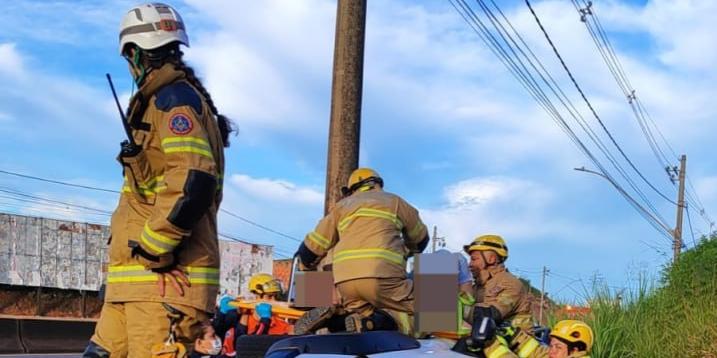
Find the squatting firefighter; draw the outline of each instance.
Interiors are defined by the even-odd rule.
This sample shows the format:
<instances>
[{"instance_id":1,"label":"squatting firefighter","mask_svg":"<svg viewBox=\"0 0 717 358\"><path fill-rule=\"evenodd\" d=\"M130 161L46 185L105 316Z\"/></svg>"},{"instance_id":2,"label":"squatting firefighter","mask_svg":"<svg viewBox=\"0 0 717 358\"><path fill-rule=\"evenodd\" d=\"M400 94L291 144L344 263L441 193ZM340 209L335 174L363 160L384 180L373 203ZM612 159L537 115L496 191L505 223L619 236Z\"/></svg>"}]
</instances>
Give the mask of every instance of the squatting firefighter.
<instances>
[{"instance_id":1,"label":"squatting firefighter","mask_svg":"<svg viewBox=\"0 0 717 358\"><path fill-rule=\"evenodd\" d=\"M497 325L508 326L526 330L532 327L532 317L530 309L530 297L523 283L509 272L504 264L508 257L508 248L503 238L497 235L481 235L464 247L464 251L470 255L470 268L474 277L474 292L472 296L461 293L459 297L464 308L464 319L474 325L484 318L488 318ZM483 352L488 358L508 357L510 352L498 339L488 342ZM463 350L461 341L455 348Z\"/></svg>"},{"instance_id":2,"label":"squatting firefighter","mask_svg":"<svg viewBox=\"0 0 717 358\"><path fill-rule=\"evenodd\" d=\"M541 345L538 340L525 330L520 330L513 336L504 336L502 344L511 350L511 354L506 353L498 357L543 358L574 358L581 357L588 358L594 341L594 337L592 329L584 322L577 320L564 320L558 322L552 329L550 335L550 346Z\"/></svg>"},{"instance_id":3,"label":"squatting firefighter","mask_svg":"<svg viewBox=\"0 0 717 358\"><path fill-rule=\"evenodd\" d=\"M133 7L122 19L119 40L119 52L129 63L129 69L139 91L130 99L126 125L136 146L124 145L118 157L125 179L118 205L111 219L111 236L109 244L109 261L105 301L95 332L85 352L86 357L150 357L151 346L166 339L170 324L167 315L170 308L182 313L174 329L177 341L190 348L201 333L201 325L213 310L219 283L219 258L216 215L222 198L222 176L224 169L224 147L228 146L228 136L231 131L230 121L219 114L206 90L183 60L180 44L189 46L185 25L177 11L168 5L154 3Z\"/></svg>"},{"instance_id":4,"label":"squatting firefighter","mask_svg":"<svg viewBox=\"0 0 717 358\"><path fill-rule=\"evenodd\" d=\"M218 313L214 320L214 325L217 330L224 338L224 351L226 356L235 356L237 337L244 335L280 335L292 333L293 328L288 322L272 315L272 303L277 301L282 292L280 283L270 275L261 273L252 276L248 284L250 292L254 294L261 302L256 305L253 311L241 311L229 304L236 298L227 295L221 299Z\"/></svg>"},{"instance_id":5,"label":"squatting firefighter","mask_svg":"<svg viewBox=\"0 0 717 358\"><path fill-rule=\"evenodd\" d=\"M413 335L414 298L412 281L406 278L406 259L414 254L423 252L429 241L426 227L421 220L417 210L399 196L383 191L383 180L375 170L360 167L350 175L347 186L343 188L345 195L306 237L297 252L303 267L314 268L329 249L333 249L333 272L334 282L341 297L343 309L348 313L343 322L347 331L361 332L367 330L398 330L405 334ZM299 333L300 321L295 327Z\"/></svg>"}]
</instances>

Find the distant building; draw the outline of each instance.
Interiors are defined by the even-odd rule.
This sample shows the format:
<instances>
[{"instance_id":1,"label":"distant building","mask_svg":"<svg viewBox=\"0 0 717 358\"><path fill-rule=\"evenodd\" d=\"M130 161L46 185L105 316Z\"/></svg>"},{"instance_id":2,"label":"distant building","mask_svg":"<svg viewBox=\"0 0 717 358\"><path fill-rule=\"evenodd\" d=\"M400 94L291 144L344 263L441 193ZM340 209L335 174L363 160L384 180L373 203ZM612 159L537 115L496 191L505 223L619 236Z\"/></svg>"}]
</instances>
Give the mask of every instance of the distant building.
<instances>
[{"instance_id":1,"label":"distant building","mask_svg":"<svg viewBox=\"0 0 717 358\"><path fill-rule=\"evenodd\" d=\"M0 213L0 284L13 286L36 287L85 291L98 291L104 280L108 258L107 253L110 231L108 226L35 217ZM254 273L271 273L273 248L270 246L220 240L221 268L220 282L221 292L239 296L248 294L248 280Z\"/></svg>"}]
</instances>

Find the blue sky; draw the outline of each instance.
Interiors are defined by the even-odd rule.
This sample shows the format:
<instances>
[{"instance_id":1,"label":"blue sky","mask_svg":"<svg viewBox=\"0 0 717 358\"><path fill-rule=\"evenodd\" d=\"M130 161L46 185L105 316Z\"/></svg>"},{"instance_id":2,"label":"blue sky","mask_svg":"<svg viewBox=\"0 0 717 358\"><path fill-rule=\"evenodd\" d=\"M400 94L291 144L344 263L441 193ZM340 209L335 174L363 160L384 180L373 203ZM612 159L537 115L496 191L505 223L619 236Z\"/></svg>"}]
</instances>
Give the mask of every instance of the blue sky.
<instances>
[{"instance_id":1,"label":"blue sky","mask_svg":"<svg viewBox=\"0 0 717 358\"><path fill-rule=\"evenodd\" d=\"M565 299L579 299L583 284L597 273L615 288L630 285L640 271L655 272L669 260L670 243L649 226L604 179L571 169L590 164L462 20L448 1L371 1L368 9L360 164L374 167L384 176L387 190L398 193L418 207L427 225L436 225L453 251L480 233L496 232L507 238L512 254L507 266L537 284L543 264L554 273L547 281L548 292ZM228 151L225 209L300 239L322 217L336 4L329 0L279 1L190 0L173 3L185 18L191 43L186 58L202 77L220 110L235 120L241 130ZM125 104L132 87L125 63L117 54L117 30L120 18L134 1L17 1L4 5L0 18L0 121L0 169L106 188L120 188L120 167L114 160L123 132L103 73L110 72ZM688 174L708 213L717 212L717 168L712 158L717 47L712 38L717 26L711 19L717 3L659 1L597 2L600 18L638 94L675 150L688 155ZM677 192L655 160L629 108L569 1L535 1L535 8L571 70L621 146L646 176L670 198ZM501 1L501 7L585 116L589 113L571 86L522 1ZM77 190L0 175L0 188L110 210L117 204L115 195ZM223 215L220 230L248 240L273 245L283 254L294 252L297 243ZM97 222L107 221L107 217L13 200L1 194L0 210ZM671 226L674 222L675 208L642 185L643 190ZM695 211L691 214L695 235L710 229ZM693 243L685 220L684 235L689 248Z\"/></svg>"}]
</instances>

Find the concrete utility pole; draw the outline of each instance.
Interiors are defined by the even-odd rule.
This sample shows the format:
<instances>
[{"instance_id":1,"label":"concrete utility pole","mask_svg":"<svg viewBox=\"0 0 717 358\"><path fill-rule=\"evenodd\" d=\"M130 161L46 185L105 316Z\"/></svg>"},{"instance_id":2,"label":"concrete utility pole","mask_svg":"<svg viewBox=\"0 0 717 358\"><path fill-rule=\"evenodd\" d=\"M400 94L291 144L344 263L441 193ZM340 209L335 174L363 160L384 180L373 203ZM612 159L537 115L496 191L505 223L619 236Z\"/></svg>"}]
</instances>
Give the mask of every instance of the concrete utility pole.
<instances>
[{"instance_id":1,"label":"concrete utility pole","mask_svg":"<svg viewBox=\"0 0 717 358\"><path fill-rule=\"evenodd\" d=\"M686 164L686 155L682 155L680 160L679 181L678 201L677 210L676 226L673 232L674 237L673 252L673 262L676 262L680 254L682 246L682 233L683 211L685 206L684 199Z\"/></svg>"},{"instance_id":2,"label":"concrete utility pole","mask_svg":"<svg viewBox=\"0 0 717 358\"><path fill-rule=\"evenodd\" d=\"M542 274L541 287L541 296L539 312L539 324L542 325L543 319L544 304L545 292L545 282L546 276L549 271L545 265L543 268Z\"/></svg>"},{"instance_id":3,"label":"concrete utility pole","mask_svg":"<svg viewBox=\"0 0 717 358\"><path fill-rule=\"evenodd\" d=\"M352 171L358 167L360 134L364 50L365 37L366 0L339 0L337 7L331 110L326 184L325 215L342 196L340 188L345 185Z\"/></svg>"},{"instance_id":4,"label":"concrete utility pole","mask_svg":"<svg viewBox=\"0 0 717 358\"><path fill-rule=\"evenodd\" d=\"M430 252L434 253L436 250L437 243L439 247L445 247L445 238L441 237L438 237L437 232L438 234L437 228L438 227L434 225L433 236L431 242L432 240L432 251Z\"/></svg>"}]
</instances>

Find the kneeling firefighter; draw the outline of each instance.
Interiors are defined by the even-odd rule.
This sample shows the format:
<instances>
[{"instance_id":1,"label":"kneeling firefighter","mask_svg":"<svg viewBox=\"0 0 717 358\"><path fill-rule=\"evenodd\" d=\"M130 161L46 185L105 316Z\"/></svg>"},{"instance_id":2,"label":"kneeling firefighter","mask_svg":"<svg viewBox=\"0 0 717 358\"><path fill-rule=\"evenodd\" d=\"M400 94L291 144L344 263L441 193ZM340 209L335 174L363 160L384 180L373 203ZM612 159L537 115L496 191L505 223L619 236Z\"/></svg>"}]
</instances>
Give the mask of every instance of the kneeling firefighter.
<instances>
[{"instance_id":1,"label":"kneeling firefighter","mask_svg":"<svg viewBox=\"0 0 717 358\"><path fill-rule=\"evenodd\" d=\"M408 335L413 335L414 298L412 281L406 278L406 258L424 251L429 241L426 227L421 220L416 209L399 196L383 191L383 180L375 170L360 167L352 173L343 191L345 195L306 237L296 253L305 268L313 268L328 251L333 248L333 272L334 282L342 301L342 305L347 314L343 322L347 331L359 332L369 330L397 330ZM298 334L302 325L301 320L295 325Z\"/></svg>"},{"instance_id":2,"label":"kneeling firefighter","mask_svg":"<svg viewBox=\"0 0 717 358\"><path fill-rule=\"evenodd\" d=\"M123 145L118 160L122 166L125 179L118 205L112 216L108 271L104 304L93 336L85 352L84 357L150 357L154 353L168 357L181 355L186 345L188 352L202 332L202 325L213 311L219 284L220 261L217 234L217 213L222 197L221 185L224 168L224 147L228 146L228 136L231 131L230 122L218 113L208 93L183 60L180 44L188 46L185 24L175 9L160 2L133 7L123 18L119 38L119 52L127 61L138 91L131 99L127 117L123 122L129 138ZM152 352L152 347L164 341L168 343L158 352ZM164 289L168 282L174 289Z\"/></svg>"}]
</instances>

